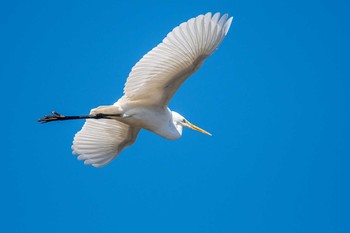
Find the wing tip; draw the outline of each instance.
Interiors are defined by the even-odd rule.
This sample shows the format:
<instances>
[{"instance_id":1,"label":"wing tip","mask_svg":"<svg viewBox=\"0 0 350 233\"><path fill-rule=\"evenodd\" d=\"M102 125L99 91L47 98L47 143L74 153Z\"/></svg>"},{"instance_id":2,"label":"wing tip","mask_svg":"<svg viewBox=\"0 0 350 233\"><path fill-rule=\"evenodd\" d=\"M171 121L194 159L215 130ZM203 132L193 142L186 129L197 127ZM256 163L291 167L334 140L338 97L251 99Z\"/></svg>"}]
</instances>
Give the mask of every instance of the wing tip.
<instances>
[{"instance_id":1,"label":"wing tip","mask_svg":"<svg viewBox=\"0 0 350 233\"><path fill-rule=\"evenodd\" d=\"M226 36L229 30L234 17L232 15L226 22L224 25L224 30Z\"/></svg>"},{"instance_id":2,"label":"wing tip","mask_svg":"<svg viewBox=\"0 0 350 233\"><path fill-rule=\"evenodd\" d=\"M220 12L216 12L213 14L212 12L208 12L205 14L203 14L196 17L197 18L200 16L204 16L205 18L210 16L211 20L215 23L219 24L223 30L225 35L227 35L228 32L234 17L232 15L230 18L228 13L222 14Z\"/></svg>"}]
</instances>

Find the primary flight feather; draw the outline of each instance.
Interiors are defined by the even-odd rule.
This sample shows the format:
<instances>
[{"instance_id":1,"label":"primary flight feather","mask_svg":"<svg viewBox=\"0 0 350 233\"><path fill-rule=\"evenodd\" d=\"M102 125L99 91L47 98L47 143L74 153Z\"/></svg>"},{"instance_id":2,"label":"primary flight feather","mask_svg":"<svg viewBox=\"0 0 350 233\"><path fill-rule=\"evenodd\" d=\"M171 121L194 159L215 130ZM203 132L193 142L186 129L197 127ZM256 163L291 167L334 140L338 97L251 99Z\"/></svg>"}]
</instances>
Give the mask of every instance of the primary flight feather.
<instances>
[{"instance_id":1,"label":"primary flight feather","mask_svg":"<svg viewBox=\"0 0 350 233\"><path fill-rule=\"evenodd\" d=\"M191 19L174 28L163 40L163 41L150 51L132 68L124 88L124 95L113 105L99 107L91 110L90 114L85 116L64 116L55 112L49 116L39 119L41 123L59 120L82 119L87 119L81 130L75 135L72 147L73 154L78 154L78 160L84 160L84 164L90 164L95 167L102 167L110 162L126 147L134 143L141 128L149 130L167 139L176 139L181 137L183 127L189 128L210 135L209 133L191 123L178 113L170 110L167 106L170 100L182 83L200 67L205 59L212 54L222 41L228 32L233 18L225 14L220 17L220 13L213 14L209 13Z\"/></svg>"}]
</instances>

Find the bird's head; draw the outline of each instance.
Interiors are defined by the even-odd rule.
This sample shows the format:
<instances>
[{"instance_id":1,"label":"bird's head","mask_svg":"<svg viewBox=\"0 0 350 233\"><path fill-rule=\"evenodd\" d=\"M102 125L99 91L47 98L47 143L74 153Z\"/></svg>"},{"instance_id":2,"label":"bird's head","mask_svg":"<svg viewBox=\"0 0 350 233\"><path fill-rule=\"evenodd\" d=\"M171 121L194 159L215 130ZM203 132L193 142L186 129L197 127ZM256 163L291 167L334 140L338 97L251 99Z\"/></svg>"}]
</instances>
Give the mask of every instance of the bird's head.
<instances>
[{"instance_id":1,"label":"bird's head","mask_svg":"<svg viewBox=\"0 0 350 233\"><path fill-rule=\"evenodd\" d=\"M208 132L191 123L181 115L178 113L173 111L172 113L173 119L173 123L174 121L175 125L192 129L207 135L211 136L213 135Z\"/></svg>"}]
</instances>

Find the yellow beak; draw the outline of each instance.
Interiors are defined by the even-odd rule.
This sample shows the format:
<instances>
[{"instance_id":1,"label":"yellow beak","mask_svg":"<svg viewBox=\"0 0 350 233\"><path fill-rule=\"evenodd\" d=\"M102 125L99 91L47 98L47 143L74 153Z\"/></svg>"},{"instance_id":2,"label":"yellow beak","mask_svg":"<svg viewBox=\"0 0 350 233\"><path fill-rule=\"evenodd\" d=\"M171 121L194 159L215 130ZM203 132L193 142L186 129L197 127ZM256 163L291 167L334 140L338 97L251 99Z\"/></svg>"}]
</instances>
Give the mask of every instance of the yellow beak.
<instances>
[{"instance_id":1,"label":"yellow beak","mask_svg":"<svg viewBox=\"0 0 350 233\"><path fill-rule=\"evenodd\" d=\"M188 126L192 129L207 135L211 136L213 135L208 132L198 127L187 121Z\"/></svg>"}]
</instances>

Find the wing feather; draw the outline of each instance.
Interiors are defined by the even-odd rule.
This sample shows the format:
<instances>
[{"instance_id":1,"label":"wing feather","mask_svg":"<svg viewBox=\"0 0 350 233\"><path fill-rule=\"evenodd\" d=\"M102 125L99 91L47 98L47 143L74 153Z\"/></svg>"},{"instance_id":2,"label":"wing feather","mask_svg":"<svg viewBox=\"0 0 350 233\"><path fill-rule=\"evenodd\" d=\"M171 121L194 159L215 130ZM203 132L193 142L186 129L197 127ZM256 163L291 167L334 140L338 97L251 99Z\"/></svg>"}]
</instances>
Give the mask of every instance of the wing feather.
<instances>
[{"instance_id":1,"label":"wing feather","mask_svg":"<svg viewBox=\"0 0 350 233\"><path fill-rule=\"evenodd\" d=\"M213 14L208 13L205 15L200 15L185 22L176 27L165 37L161 43L149 52L132 68L124 88L124 95L120 101L142 101L146 104L161 106L166 106L176 91L186 79L198 69L206 58L211 55L220 44L228 31L232 21L232 17L228 19L227 13L220 17L220 13Z\"/></svg>"},{"instance_id":2,"label":"wing feather","mask_svg":"<svg viewBox=\"0 0 350 233\"><path fill-rule=\"evenodd\" d=\"M102 167L110 162L126 147L134 143L140 129L136 128L115 120L109 119L88 119L80 131L75 135L72 146L73 154L79 154L78 159L81 160L85 160L83 164L90 164L95 167Z\"/></svg>"}]
</instances>

